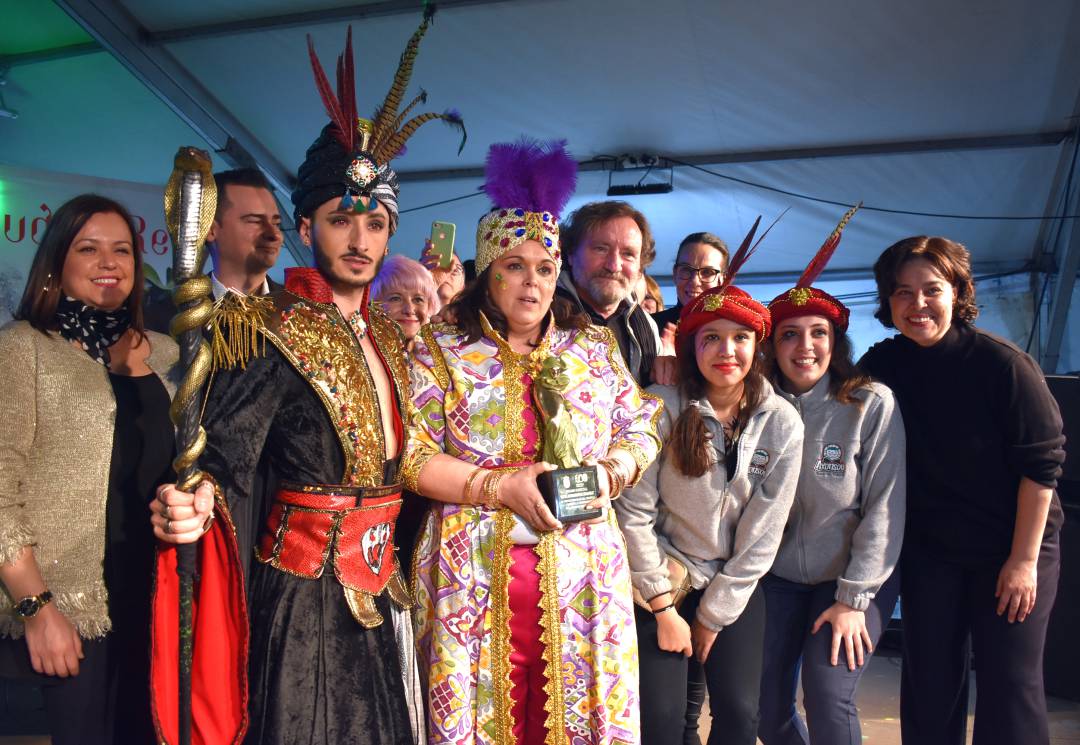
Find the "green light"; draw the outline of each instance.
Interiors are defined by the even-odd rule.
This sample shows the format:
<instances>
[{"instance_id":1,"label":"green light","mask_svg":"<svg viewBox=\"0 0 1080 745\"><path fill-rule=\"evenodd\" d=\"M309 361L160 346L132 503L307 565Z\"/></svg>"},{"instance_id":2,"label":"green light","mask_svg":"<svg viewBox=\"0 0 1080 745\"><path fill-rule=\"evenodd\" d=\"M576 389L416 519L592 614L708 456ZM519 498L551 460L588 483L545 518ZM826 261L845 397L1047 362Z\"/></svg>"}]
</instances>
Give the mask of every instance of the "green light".
<instances>
[{"instance_id":1,"label":"green light","mask_svg":"<svg viewBox=\"0 0 1080 745\"><path fill-rule=\"evenodd\" d=\"M81 27L51 1L47 2L19 0L0 0L0 17L5 21L0 26L0 56L45 50L86 43L94 40Z\"/></svg>"}]
</instances>

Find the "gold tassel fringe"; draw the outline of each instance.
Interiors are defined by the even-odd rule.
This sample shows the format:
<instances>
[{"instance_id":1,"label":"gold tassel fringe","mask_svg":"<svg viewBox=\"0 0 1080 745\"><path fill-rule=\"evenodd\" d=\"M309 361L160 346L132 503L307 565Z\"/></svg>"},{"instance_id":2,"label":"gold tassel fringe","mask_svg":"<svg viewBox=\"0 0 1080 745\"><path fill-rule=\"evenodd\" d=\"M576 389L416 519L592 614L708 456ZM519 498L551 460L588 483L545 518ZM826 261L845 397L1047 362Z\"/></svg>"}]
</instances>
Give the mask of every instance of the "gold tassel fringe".
<instances>
[{"instance_id":1,"label":"gold tassel fringe","mask_svg":"<svg viewBox=\"0 0 1080 745\"><path fill-rule=\"evenodd\" d=\"M253 356L262 356L265 352L265 337L260 335L266 328L266 322L274 308L272 300L266 297L249 296L229 291L217 302L208 325L210 337L213 370L230 369L238 365L243 368Z\"/></svg>"}]
</instances>

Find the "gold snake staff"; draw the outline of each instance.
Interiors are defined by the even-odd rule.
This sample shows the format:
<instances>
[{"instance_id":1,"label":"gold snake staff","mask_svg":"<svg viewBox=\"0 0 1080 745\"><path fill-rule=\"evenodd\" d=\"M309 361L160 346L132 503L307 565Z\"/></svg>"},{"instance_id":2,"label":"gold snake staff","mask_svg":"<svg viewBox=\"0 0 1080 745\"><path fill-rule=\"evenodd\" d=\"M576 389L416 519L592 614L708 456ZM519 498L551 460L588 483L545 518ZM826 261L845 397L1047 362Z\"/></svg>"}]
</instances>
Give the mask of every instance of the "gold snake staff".
<instances>
[{"instance_id":1,"label":"gold snake staff","mask_svg":"<svg viewBox=\"0 0 1080 745\"><path fill-rule=\"evenodd\" d=\"M180 360L185 373L170 409L170 416L176 428L177 456L173 463L179 489L193 493L204 477L196 464L206 444L206 434L200 423L199 398L210 372L211 352L202 332L212 314L211 280L202 273L205 260L205 239L215 213L217 198L210 157L207 153L192 147L181 147L175 157L173 170L166 187L164 198L166 224L173 241L173 298L178 310L169 329L180 345ZM193 652L193 619L192 612L197 553L195 544L177 546L177 570L180 579L179 628L179 745L190 745L192 730L191 692L191 672Z\"/></svg>"}]
</instances>

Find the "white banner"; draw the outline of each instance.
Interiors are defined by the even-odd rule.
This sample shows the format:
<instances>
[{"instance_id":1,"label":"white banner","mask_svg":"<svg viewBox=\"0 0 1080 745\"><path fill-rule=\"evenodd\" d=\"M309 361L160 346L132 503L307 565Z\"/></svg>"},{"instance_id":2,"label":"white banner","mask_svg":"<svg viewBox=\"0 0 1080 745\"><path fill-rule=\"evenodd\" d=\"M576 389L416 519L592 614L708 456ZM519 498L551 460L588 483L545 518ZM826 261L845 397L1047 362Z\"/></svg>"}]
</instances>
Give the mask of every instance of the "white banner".
<instances>
[{"instance_id":1,"label":"white banner","mask_svg":"<svg viewBox=\"0 0 1080 745\"><path fill-rule=\"evenodd\" d=\"M21 299L31 263L48 221L56 209L71 198L83 193L95 193L114 199L124 205L132 214L136 223L138 248L142 251L149 281L160 284L166 276L166 270L171 264L170 241L165 226L163 204L163 186L33 170L0 165L0 215L3 221L3 231L0 235L0 323L8 321Z\"/></svg>"}]
</instances>

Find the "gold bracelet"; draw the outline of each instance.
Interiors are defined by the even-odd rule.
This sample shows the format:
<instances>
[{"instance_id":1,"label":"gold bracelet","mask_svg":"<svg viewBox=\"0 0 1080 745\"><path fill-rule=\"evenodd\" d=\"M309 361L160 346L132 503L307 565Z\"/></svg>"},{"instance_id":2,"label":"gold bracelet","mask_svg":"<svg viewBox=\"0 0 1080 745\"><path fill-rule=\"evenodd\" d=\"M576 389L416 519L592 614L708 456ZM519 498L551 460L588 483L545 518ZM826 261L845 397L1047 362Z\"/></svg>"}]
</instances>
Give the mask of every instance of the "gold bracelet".
<instances>
[{"instance_id":1,"label":"gold bracelet","mask_svg":"<svg viewBox=\"0 0 1080 745\"><path fill-rule=\"evenodd\" d=\"M609 500L617 500L625 488L626 483L621 473L615 468L609 464L605 464L605 468L608 472L610 483Z\"/></svg>"},{"instance_id":2,"label":"gold bracelet","mask_svg":"<svg viewBox=\"0 0 1080 745\"><path fill-rule=\"evenodd\" d=\"M484 473L485 469L481 467L476 467L469 475L465 483L463 494L463 504L480 504L483 499L474 499L473 494L473 489L476 479Z\"/></svg>"},{"instance_id":3,"label":"gold bracelet","mask_svg":"<svg viewBox=\"0 0 1080 745\"><path fill-rule=\"evenodd\" d=\"M623 462L617 458L611 456L599 462L606 466L610 469L617 472L625 482L629 482L630 478L629 474L625 473Z\"/></svg>"},{"instance_id":4,"label":"gold bracelet","mask_svg":"<svg viewBox=\"0 0 1080 745\"><path fill-rule=\"evenodd\" d=\"M609 476L610 488L609 499L613 500L618 498L626 486L628 479L622 472L621 465L621 461L615 458L606 458L599 462L605 469Z\"/></svg>"},{"instance_id":5,"label":"gold bracelet","mask_svg":"<svg viewBox=\"0 0 1080 745\"><path fill-rule=\"evenodd\" d=\"M490 471L482 484L481 489L484 506L488 509L493 510L497 510L503 508L498 495L498 489L502 480L506 475L506 471Z\"/></svg>"}]
</instances>

